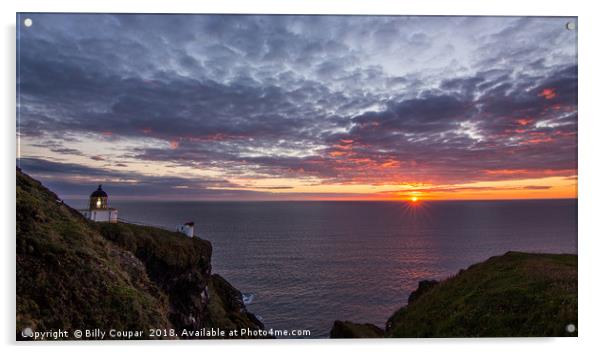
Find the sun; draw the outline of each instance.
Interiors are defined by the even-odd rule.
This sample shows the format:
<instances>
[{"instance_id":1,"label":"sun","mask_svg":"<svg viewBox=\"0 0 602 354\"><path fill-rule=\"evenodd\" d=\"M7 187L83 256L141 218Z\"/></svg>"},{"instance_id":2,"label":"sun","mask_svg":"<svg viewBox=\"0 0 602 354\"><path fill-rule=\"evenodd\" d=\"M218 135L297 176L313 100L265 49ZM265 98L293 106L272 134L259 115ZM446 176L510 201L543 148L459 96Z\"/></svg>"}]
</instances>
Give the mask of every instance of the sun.
<instances>
[{"instance_id":1,"label":"sun","mask_svg":"<svg viewBox=\"0 0 602 354\"><path fill-rule=\"evenodd\" d=\"M411 202L415 203L419 201L417 200L419 200L417 196L413 196L410 198Z\"/></svg>"}]
</instances>

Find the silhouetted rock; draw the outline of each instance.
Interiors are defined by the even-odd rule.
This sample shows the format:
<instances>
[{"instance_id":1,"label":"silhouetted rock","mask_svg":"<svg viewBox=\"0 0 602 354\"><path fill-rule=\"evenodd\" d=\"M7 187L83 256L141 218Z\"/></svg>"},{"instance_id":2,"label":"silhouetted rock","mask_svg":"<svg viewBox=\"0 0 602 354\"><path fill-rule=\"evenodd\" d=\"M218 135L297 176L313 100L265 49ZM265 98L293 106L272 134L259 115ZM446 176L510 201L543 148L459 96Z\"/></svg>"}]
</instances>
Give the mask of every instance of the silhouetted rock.
<instances>
[{"instance_id":1,"label":"silhouetted rock","mask_svg":"<svg viewBox=\"0 0 602 354\"><path fill-rule=\"evenodd\" d=\"M380 338L384 337L384 330L372 324L367 323L363 324L359 324L347 321L338 321L337 319L334 323L332 328L330 332L330 338Z\"/></svg>"},{"instance_id":2,"label":"silhouetted rock","mask_svg":"<svg viewBox=\"0 0 602 354\"><path fill-rule=\"evenodd\" d=\"M430 290L436 285L440 282L433 280L424 280L419 282L418 288L414 291L412 292L408 298L408 304L410 304L417 300L420 297L425 293Z\"/></svg>"}]
</instances>

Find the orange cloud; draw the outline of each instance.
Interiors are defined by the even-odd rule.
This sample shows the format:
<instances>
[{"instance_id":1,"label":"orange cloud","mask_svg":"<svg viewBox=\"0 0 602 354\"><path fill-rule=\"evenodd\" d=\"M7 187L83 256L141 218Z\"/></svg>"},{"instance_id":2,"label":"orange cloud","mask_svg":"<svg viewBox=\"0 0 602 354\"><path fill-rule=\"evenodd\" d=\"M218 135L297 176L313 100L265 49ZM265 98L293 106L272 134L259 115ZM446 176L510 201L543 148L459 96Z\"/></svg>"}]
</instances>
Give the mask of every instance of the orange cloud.
<instances>
[{"instance_id":1,"label":"orange cloud","mask_svg":"<svg viewBox=\"0 0 602 354\"><path fill-rule=\"evenodd\" d=\"M333 151L328 154L332 157L336 157L343 156L347 155L347 153L342 151Z\"/></svg>"},{"instance_id":2,"label":"orange cloud","mask_svg":"<svg viewBox=\"0 0 602 354\"><path fill-rule=\"evenodd\" d=\"M526 140L521 142L522 145L527 144L536 144L550 142L554 140L550 137L545 137L543 138L537 138Z\"/></svg>"},{"instance_id":3,"label":"orange cloud","mask_svg":"<svg viewBox=\"0 0 602 354\"><path fill-rule=\"evenodd\" d=\"M532 119L525 118L521 118L516 121L519 125L524 126L532 124L534 120Z\"/></svg>"},{"instance_id":4,"label":"orange cloud","mask_svg":"<svg viewBox=\"0 0 602 354\"><path fill-rule=\"evenodd\" d=\"M497 170L484 170L484 173L488 175L505 176L512 175L523 175L528 173L529 171L525 169L501 169Z\"/></svg>"},{"instance_id":5,"label":"orange cloud","mask_svg":"<svg viewBox=\"0 0 602 354\"><path fill-rule=\"evenodd\" d=\"M400 165L398 161L394 160L388 160L381 164L381 167L384 168L396 168L400 167Z\"/></svg>"},{"instance_id":6,"label":"orange cloud","mask_svg":"<svg viewBox=\"0 0 602 354\"><path fill-rule=\"evenodd\" d=\"M557 95L554 88L544 88L538 95L538 96L543 97L548 100L555 98Z\"/></svg>"}]
</instances>

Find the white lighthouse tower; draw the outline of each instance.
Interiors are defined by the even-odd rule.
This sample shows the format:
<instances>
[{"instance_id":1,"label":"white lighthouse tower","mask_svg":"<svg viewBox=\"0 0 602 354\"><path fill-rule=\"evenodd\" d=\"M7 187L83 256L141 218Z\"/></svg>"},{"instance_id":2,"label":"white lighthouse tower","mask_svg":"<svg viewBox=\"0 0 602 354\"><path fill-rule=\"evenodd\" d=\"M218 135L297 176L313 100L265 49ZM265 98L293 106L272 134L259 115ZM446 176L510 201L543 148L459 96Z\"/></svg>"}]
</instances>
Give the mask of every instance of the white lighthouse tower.
<instances>
[{"instance_id":1,"label":"white lighthouse tower","mask_svg":"<svg viewBox=\"0 0 602 354\"><path fill-rule=\"evenodd\" d=\"M81 211L85 217L93 221L100 222L107 222L116 223L118 216L118 210L114 208L108 208L108 196L106 192L102 189L102 185L99 185L97 189L90 195L89 204L89 209Z\"/></svg>"}]
</instances>

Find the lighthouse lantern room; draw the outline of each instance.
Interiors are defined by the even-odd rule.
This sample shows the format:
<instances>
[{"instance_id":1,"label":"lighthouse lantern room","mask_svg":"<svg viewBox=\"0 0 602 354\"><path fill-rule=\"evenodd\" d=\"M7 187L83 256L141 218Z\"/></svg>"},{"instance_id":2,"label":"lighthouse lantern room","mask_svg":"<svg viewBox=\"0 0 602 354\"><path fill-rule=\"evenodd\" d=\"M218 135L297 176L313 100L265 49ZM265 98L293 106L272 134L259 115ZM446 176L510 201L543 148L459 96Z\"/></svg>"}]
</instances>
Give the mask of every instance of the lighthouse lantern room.
<instances>
[{"instance_id":1,"label":"lighthouse lantern room","mask_svg":"<svg viewBox=\"0 0 602 354\"><path fill-rule=\"evenodd\" d=\"M102 185L99 185L97 190L93 192L90 196L90 203L89 208L90 210L95 209L107 209L108 205L107 204L108 196L104 190L102 189Z\"/></svg>"}]
</instances>

